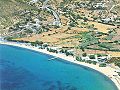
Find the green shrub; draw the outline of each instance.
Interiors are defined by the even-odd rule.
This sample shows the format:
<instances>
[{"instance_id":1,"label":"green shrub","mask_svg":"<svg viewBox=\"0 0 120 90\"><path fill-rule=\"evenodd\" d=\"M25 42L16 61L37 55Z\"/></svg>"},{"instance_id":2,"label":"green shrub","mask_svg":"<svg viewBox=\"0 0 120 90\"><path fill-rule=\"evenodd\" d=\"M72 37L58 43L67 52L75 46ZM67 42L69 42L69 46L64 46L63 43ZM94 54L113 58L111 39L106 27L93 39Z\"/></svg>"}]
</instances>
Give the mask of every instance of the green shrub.
<instances>
[{"instance_id":1,"label":"green shrub","mask_svg":"<svg viewBox=\"0 0 120 90\"><path fill-rule=\"evenodd\" d=\"M71 22L69 25L69 26L74 27L76 26L75 23Z\"/></svg>"},{"instance_id":2,"label":"green shrub","mask_svg":"<svg viewBox=\"0 0 120 90\"><path fill-rule=\"evenodd\" d=\"M101 57L102 55L101 54L97 54L97 57Z\"/></svg>"},{"instance_id":3,"label":"green shrub","mask_svg":"<svg viewBox=\"0 0 120 90\"><path fill-rule=\"evenodd\" d=\"M36 40L35 43L35 44L40 45L44 44L42 43L44 42Z\"/></svg>"},{"instance_id":4,"label":"green shrub","mask_svg":"<svg viewBox=\"0 0 120 90\"><path fill-rule=\"evenodd\" d=\"M58 53L58 51L50 48L47 48L47 51L55 53Z\"/></svg>"},{"instance_id":5,"label":"green shrub","mask_svg":"<svg viewBox=\"0 0 120 90\"><path fill-rule=\"evenodd\" d=\"M120 68L120 62L117 62L114 64Z\"/></svg>"},{"instance_id":6,"label":"green shrub","mask_svg":"<svg viewBox=\"0 0 120 90\"><path fill-rule=\"evenodd\" d=\"M61 53L65 53L65 50L61 49L60 51Z\"/></svg>"},{"instance_id":7,"label":"green shrub","mask_svg":"<svg viewBox=\"0 0 120 90\"><path fill-rule=\"evenodd\" d=\"M120 76L120 72L118 72L119 77Z\"/></svg>"},{"instance_id":8,"label":"green shrub","mask_svg":"<svg viewBox=\"0 0 120 90\"><path fill-rule=\"evenodd\" d=\"M89 58L91 59L95 59L95 55L90 55Z\"/></svg>"},{"instance_id":9,"label":"green shrub","mask_svg":"<svg viewBox=\"0 0 120 90\"><path fill-rule=\"evenodd\" d=\"M100 67L106 67L106 65L107 64L103 63L98 66Z\"/></svg>"},{"instance_id":10,"label":"green shrub","mask_svg":"<svg viewBox=\"0 0 120 90\"><path fill-rule=\"evenodd\" d=\"M8 41L12 41L13 37L6 37L5 39Z\"/></svg>"},{"instance_id":11,"label":"green shrub","mask_svg":"<svg viewBox=\"0 0 120 90\"><path fill-rule=\"evenodd\" d=\"M44 48L49 46L46 44L43 45Z\"/></svg>"},{"instance_id":12,"label":"green shrub","mask_svg":"<svg viewBox=\"0 0 120 90\"><path fill-rule=\"evenodd\" d=\"M81 57L77 56L76 57L77 62L78 61L82 61Z\"/></svg>"},{"instance_id":13,"label":"green shrub","mask_svg":"<svg viewBox=\"0 0 120 90\"><path fill-rule=\"evenodd\" d=\"M76 60L79 61L79 57L77 56L76 55Z\"/></svg>"},{"instance_id":14,"label":"green shrub","mask_svg":"<svg viewBox=\"0 0 120 90\"><path fill-rule=\"evenodd\" d=\"M85 62L91 64L93 62L90 60L88 60Z\"/></svg>"},{"instance_id":15,"label":"green shrub","mask_svg":"<svg viewBox=\"0 0 120 90\"><path fill-rule=\"evenodd\" d=\"M89 19L85 17L83 19L85 22Z\"/></svg>"},{"instance_id":16,"label":"green shrub","mask_svg":"<svg viewBox=\"0 0 120 90\"><path fill-rule=\"evenodd\" d=\"M95 65L98 63L95 61L91 62Z\"/></svg>"},{"instance_id":17,"label":"green shrub","mask_svg":"<svg viewBox=\"0 0 120 90\"><path fill-rule=\"evenodd\" d=\"M81 62L85 62L87 60L82 59L84 60L81 60Z\"/></svg>"},{"instance_id":18,"label":"green shrub","mask_svg":"<svg viewBox=\"0 0 120 90\"><path fill-rule=\"evenodd\" d=\"M85 53L83 53L82 56L85 57L88 55Z\"/></svg>"},{"instance_id":19,"label":"green shrub","mask_svg":"<svg viewBox=\"0 0 120 90\"><path fill-rule=\"evenodd\" d=\"M49 48L47 48L47 51L49 51Z\"/></svg>"},{"instance_id":20,"label":"green shrub","mask_svg":"<svg viewBox=\"0 0 120 90\"><path fill-rule=\"evenodd\" d=\"M31 46L35 46L35 43L33 42L31 42Z\"/></svg>"},{"instance_id":21,"label":"green shrub","mask_svg":"<svg viewBox=\"0 0 120 90\"><path fill-rule=\"evenodd\" d=\"M66 53L66 56L70 56L69 55L73 56L73 53L68 52L64 52Z\"/></svg>"}]
</instances>

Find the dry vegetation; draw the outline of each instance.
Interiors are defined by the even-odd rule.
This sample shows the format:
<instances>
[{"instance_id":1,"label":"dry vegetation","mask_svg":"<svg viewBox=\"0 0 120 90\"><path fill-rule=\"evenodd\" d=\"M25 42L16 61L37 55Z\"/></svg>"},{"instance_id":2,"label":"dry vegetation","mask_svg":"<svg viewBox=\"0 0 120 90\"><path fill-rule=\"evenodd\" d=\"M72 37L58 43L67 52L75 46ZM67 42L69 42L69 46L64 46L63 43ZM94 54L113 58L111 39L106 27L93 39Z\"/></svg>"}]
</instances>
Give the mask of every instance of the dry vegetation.
<instances>
[{"instance_id":1,"label":"dry vegetation","mask_svg":"<svg viewBox=\"0 0 120 90\"><path fill-rule=\"evenodd\" d=\"M90 26L92 24L94 24L94 27L98 29L99 32L108 33L108 29L111 28L115 28L115 26L107 25L101 23L95 22L89 22Z\"/></svg>"},{"instance_id":2,"label":"dry vegetation","mask_svg":"<svg viewBox=\"0 0 120 90\"><path fill-rule=\"evenodd\" d=\"M34 8L23 3L20 3L15 0L0 0L0 33L4 33L7 32L8 28L13 25L17 22L19 22L20 18L19 13L18 12L26 9L30 9Z\"/></svg>"},{"instance_id":3,"label":"dry vegetation","mask_svg":"<svg viewBox=\"0 0 120 90\"><path fill-rule=\"evenodd\" d=\"M70 18L65 17L64 15L60 14L60 18L62 23L62 26L59 28L49 28L49 31L47 32L42 32L41 34L37 34L33 33L32 34L25 37L13 39L15 40L19 40L35 42L37 40L47 43L50 45L65 47L69 48L73 48L81 44L79 41L81 41L82 35L79 33L84 32L89 32L89 29L87 27L90 25L94 25L94 29L95 27L98 32L106 33L108 34L109 29L111 28L115 28L115 26L104 24L93 21L93 18L90 17L95 16L99 15L98 14L97 11L93 12L84 8L80 9L82 8L74 10L77 12L74 14L78 14L82 17L89 17L87 22L85 22L82 20L81 19L77 21L78 23L79 24L75 27L71 27L68 25L70 22ZM21 3L16 2L16 0L0 0L0 25L1 33L8 29L5 28L7 28L20 20L18 13L18 11L19 11L23 10L28 9L28 10L34 7L28 6L25 5L27 4ZM118 57L120 56L120 52L103 51L97 50L90 50L86 49L85 52L90 53L108 53L112 55L114 57ZM100 42L109 42L117 40L120 40L120 30L117 30L117 34L110 40L104 40L103 37L104 39L107 35L103 35L98 38L100 38ZM53 4L51 1L51 3L56 10L57 5L60 4L61 1L63 1L63 0L59 0L59 3L58 0L51 0L55 2ZM44 13L44 15L48 16L46 22L51 21L53 21L53 16L48 14L49 13ZM94 45L90 47L99 47L95 45ZM119 50L119 46L120 45L116 46ZM86 1L84 0L77 0L80 1ZM119 8L120 7L115 7L118 8L117 10L119 10ZM86 24L81 24L84 22ZM78 52L81 53L82 53L82 51ZM87 1L89 0L85 0Z\"/></svg>"}]
</instances>

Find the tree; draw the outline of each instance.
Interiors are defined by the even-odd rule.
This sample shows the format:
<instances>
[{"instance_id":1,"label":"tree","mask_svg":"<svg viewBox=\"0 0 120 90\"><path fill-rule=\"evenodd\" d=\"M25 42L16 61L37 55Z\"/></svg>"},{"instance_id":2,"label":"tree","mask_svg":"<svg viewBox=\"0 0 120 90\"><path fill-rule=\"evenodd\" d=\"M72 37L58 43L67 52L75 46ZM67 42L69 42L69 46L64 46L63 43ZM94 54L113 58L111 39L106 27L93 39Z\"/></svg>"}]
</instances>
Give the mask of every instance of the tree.
<instances>
[{"instance_id":1,"label":"tree","mask_svg":"<svg viewBox=\"0 0 120 90\"><path fill-rule=\"evenodd\" d=\"M106 67L106 63L103 63L98 66L100 67Z\"/></svg>"},{"instance_id":2,"label":"tree","mask_svg":"<svg viewBox=\"0 0 120 90\"><path fill-rule=\"evenodd\" d=\"M97 62L95 61L92 62L95 66Z\"/></svg>"},{"instance_id":3,"label":"tree","mask_svg":"<svg viewBox=\"0 0 120 90\"><path fill-rule=\"evenodd\" d=\"M82 56L85 57L88 55L85 53L83 53Z\"/></svg>"},{"instance_id":4,"label":"tree","mask_svg":"<svg viewBox=\"0 0 120 90\"><path fill-rule=\"evenodd\" d=\"M83 18L84 22L87 22L88 20L89 19L85 17Z\"/></svg>"},{"instance_id":5,"label":"tree","mask_svg":"<svg viewBox=\"0 0 120 90\"><path fill-rule=\"evenodd\" d=\"M95 59L95 55L90 55L89 58L91 59Z\"/></svg>"},{"instance_id":6,"label":"tree","mask_svg":"<svg viewBox=\"0 0 120 90\"><path fill-rule=\"evenodd\" d=\"M93 62L90 60L88 60L85 62L91 64Z\"/></svg>"},{"instance_id":7,"label":"tree","mask_svg":"<svg viewBox=\"0 0 120 90\"><path fill-rule=\"evenodd\" d=\"M34 32L30 29L28 29L24 32L28 33L32 33Z\"/></svg>"},{"instance_id":8,"label":"tree","mask_svg":"<svg viewBox=\"0 0 120 90\"><path fill-rule=\"evenodd\" d=\"M36 40L35 43L36 44L40 45L44 43L41 41Z\"/></svg>"},{"instance_id":9,"label":"tree","mask_svg":"<svg viewBox=\"0 0 120 90\"><path fill-rule=\"evenodd\" d=\"M117 65L119 68L120 66L120 62L114 64Z\"/></svg>"}]
</instances>

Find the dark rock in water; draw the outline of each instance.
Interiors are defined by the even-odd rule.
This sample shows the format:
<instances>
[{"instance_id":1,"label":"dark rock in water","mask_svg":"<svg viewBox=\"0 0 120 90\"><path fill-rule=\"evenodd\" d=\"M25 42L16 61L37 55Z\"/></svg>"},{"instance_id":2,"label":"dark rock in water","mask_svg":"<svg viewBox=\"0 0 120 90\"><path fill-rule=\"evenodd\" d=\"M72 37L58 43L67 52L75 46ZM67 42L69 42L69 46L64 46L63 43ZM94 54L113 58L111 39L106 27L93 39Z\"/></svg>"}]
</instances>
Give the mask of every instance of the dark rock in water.
<instances>
[{"instance_id":1,"label":"dark rock in water","mask_svg":"<svg viewBox=\"0 0 120 90\"><path fill-rule=\"evenodd\" d=\"M48 90L56 90L56 86L55 85L51 85Z\"/></svg>"},{"instance_id":2,"label":"dark rock in water","mask_svg":"<svg viewBox=\"0 0 120 90\"><path fill-rule=\"evenodd\" d=\"M1 60L0 64L1 66L0 65L1 69L0 67L1 75L0 80L1 90L12 90L16 88L24 87L30 83L35 80L37 80L37 79L32 73L21 67L15 67L13 63L8 62L5 60Z\"/></svg>"},{"instance_id":3,"label":"dark rock in water","mask_svg":"<svg viewBox=\"0 0 120 90\"><path fill-rule=\"evenodd\" d=\"M77 88L69 85L67 86L66 86L64 90L77 90Z\"/></svg>"},{"instance_id":4,"label":"dark rock in water","mask_svg":"<svg viewBox=\"0 0 120 90\"><path fill-rule=\"evenodd\" d=\"M42 85L42 86L46 87L44 86L48 86L52 84L54 82L50 81L44 81Z\"/></svg>"},{"instance_id":5,"label":"dark rock in water","mask_svg":"<svg viewBox=\"0 0 120 90\"><path fill-rule=\"evenodd\" d=\"M63 90L62 84L59 80L58 82L57 80L58 90Z\"/></svg>"}]
</instances>

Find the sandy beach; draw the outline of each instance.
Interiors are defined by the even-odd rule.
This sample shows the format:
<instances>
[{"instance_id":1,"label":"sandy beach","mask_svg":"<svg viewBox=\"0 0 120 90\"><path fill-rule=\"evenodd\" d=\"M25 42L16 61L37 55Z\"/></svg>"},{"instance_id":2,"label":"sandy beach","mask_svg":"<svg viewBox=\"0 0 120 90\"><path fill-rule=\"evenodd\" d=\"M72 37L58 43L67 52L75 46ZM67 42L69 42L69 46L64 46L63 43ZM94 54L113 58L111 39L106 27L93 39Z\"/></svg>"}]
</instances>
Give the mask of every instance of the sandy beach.
<instances>
[{"instance_id":1,"label":"sandy beach","mask_svg":"<svg viewBox=\"0 0 120 90\"><path fill-rule=\"evenodd\" d=\"M0 42L0 44L4 44L9 45L16 46L29 49L32 50L40 52L51 55L55 57L61 58L70 62L82 65L93 69L98 71L102 73L111 79L115 84L118 88L118 90L120 90L120 76L118 76L117 72L114 71L118 70L118 68L116 69L109 66L103 67L99 67L98 63L97 65L90 64L83 62L76 61L74 57L70 56L67 56L63 54L58 53L58 54L50 52L49 52L45 49L38 49L38 47L31 46L24 44L17 43L11 42Z\"/></svg>"}]
</instances>

